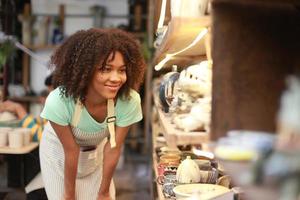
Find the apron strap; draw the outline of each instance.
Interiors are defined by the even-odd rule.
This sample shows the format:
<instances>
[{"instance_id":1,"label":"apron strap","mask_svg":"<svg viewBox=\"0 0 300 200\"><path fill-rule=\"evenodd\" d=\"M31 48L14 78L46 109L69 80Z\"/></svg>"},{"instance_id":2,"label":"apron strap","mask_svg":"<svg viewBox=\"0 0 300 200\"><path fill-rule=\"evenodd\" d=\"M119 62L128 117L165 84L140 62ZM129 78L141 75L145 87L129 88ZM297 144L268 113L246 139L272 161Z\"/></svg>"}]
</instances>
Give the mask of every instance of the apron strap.
<instances>
[{"instance_id":1,"label":"apron strap","mask_svg":"<svg viewBox=\"0 0 300 200\"><path fill-rule=\"evenodd\" d=\"M114 110L114 103L113 99L108 99L107 104L107 118L106 123L107 121L108 128L110 135L110 140L111 148L112 148L116 147L115 134L115 124L116 118Z\"/></svg>"},{"instance_id":2,"label":"apron strap","mask_svg":"<svg viewBox=\"0 0 300 200\"><path fill-rule=\"evenodd\" d=\"M115 114L114 103L113 99L108 99L107 104L107 118L106 123L107 121L108 128L110 135L110 140L111 148L112 148L116 147L115 134L115 124L116 118ZM78 125L80 118L83 106L81 102L78 100L77 99L74 112L71 124L75 127Z\"/></svg>"},{"instance_id":3,"label":"apron strap","mask_svg":"<svg viewBox=\"0 0 300 200\"><path fill-rule=\"evenodd\" d=\"M76 102L76 103L74 112L71 124L72 124L72 126L76 127L78 125L80 118L82 110L83 105L82 104L78 99Z\"/></svg>"}]
</instances>

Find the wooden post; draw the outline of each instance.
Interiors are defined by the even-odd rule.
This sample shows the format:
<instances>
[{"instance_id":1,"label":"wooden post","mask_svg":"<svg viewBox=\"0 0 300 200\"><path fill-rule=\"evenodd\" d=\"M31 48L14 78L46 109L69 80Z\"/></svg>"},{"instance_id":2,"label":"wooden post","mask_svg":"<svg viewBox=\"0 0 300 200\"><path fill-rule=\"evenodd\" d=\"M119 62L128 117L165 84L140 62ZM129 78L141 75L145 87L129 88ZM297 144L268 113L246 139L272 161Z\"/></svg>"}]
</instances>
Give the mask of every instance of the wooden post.
<instances>
[{"instance_id":1,"label":"wooden post","mask_svg":"<svg viewBox=\"0 0 300 200\"><path fill-rule=\"evenodd\" d=\"M24 26L25 21L28 21L26 22L29 27L27 27L27 30L23 30L23 45L30 46L31 44L31 20L30 5L29 3L25 4L23 14L24 15L20 16ZM29 69L30 64L30 60L29 56L25 53L23 53L22 70L22 83L24 87L25 91L27 91L28 92L30 88L29 87L29 73L30 67ZM24 42L25 40L25 44ZM27 38L24 38L25 37Z\"/></svg>"},{"instance_id":2,"label":"wooden post","mask_svg":"<svg viewBox=\"0 0 300 200\"><path fill-rule=\"evenodd\" d=\"M242 1L232 0L215 0L212 5L213 15L212 31L213 39L212 45L213 69L212 120L212 139L215 140L222 136L226 135L227 131L234 129L243 129L260 131L275 132L275 121L279 106L280 97L285 87L285 79L287 75L293 73L300 68L300 42L299 38L300 32L300 16L299 12L292 4L285 1L277 2L254 0L246 0Z\"/></svg>"},{"instance_id":3,"label":"wooden post","mask_svg":"<svg viewBox=\"0 0 300 200\"><path fill-rule=\"evenodd\" d=\"M59 18L60 24L59 28L62 35L64 35L64 30L65 14L65 5L61 4L59 6Z\"/></svg>"},{"instance_id":4,"label":"wooden post","mask_svg":"<svg viewBox=\"0 0 300 200\"><path fill-rule=\"evenodd\" d=\"M28 92L30 88L29 85L29 78L30 74L29 76L30 64L30 58L28 54L24 53L23 52L22 59L22 83L24 87L26 92Z\"/></svg>"}]
</instances>

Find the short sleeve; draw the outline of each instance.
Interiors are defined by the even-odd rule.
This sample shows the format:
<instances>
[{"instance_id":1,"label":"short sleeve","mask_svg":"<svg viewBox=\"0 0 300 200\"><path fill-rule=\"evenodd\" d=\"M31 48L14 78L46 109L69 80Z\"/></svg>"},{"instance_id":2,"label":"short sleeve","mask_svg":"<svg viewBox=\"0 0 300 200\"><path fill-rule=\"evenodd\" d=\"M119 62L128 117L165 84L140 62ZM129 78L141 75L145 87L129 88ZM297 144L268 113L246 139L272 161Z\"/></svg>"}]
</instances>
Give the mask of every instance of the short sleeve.
<instances>
[{"instance_id":1,"label":"short sleeve","mask_svg":"<svg viewBox=\"0 0 300 200\"><path fill-rule=\"evenodd\" d=\"M131 89L130 98L129 100L120 100L120 104L119 102L116 109L116 117L117 117L116 121L116 125L120 127L125 127L142 120L143 116L142 114L141 101L139 94L136 91L132 90Z\"/></svg>"},{"instance_id":2,"label":"short sleeve","mask_svg":"<svg viewBox=\"0 0 300 200\"><path fill-rule=\"evenodd\" d=\"M69 109L68 111L68 106L67 106L70 100L66 98L65 98L61 95L60 94L59 88L57 88L51 92L48 96L46 100L44 108L40 116L43 118L63 126L70 124L70 120L71 116Z\"/></svg>"}]
</instances>

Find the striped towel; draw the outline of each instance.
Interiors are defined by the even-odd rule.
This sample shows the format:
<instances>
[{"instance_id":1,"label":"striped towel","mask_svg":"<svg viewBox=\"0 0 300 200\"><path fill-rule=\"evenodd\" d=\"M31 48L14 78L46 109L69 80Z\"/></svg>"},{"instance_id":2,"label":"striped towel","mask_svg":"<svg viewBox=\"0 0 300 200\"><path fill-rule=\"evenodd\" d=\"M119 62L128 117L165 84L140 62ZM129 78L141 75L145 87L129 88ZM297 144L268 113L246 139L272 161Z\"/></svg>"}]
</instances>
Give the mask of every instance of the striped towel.
<instances>
[{"instance_id":1,"label":"striped towel","mask_svg":"<svg viewBox=\"0 0 300 200\"><path fill-rule=\"evenodd\" d=\"M25 128L29 128L31 129L31 133L32 141L36 141L39 142L41 138L44 127L44 126L47 122L47 120L40 117L33 117L32 115L28 114L21 120L20 125L21 127Z\"/></svg>"}]
</instances>

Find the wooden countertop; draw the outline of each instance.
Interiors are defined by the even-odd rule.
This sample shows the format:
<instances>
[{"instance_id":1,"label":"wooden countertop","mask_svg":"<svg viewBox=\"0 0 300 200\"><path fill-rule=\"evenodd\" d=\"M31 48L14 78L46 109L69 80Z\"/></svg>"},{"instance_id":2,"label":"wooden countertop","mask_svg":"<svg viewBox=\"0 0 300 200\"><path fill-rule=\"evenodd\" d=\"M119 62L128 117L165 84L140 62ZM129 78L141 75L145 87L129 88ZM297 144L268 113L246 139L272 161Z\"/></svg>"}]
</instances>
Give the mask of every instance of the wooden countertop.
<instances>
[{"instance_id":1,"label":"wooden countertop","mask_svg":"<svg viewBox=\"0 0 300 200\"><path fill-rule=\"evenodd\" d=\"M0 154L26 154L32 151L36 148L38 147L39 143L37 142L33 142L29 144L29 145L21 147L22 148L11 148L7 146L5 147L0 147Z\"/></svg>"}]
</instances>

